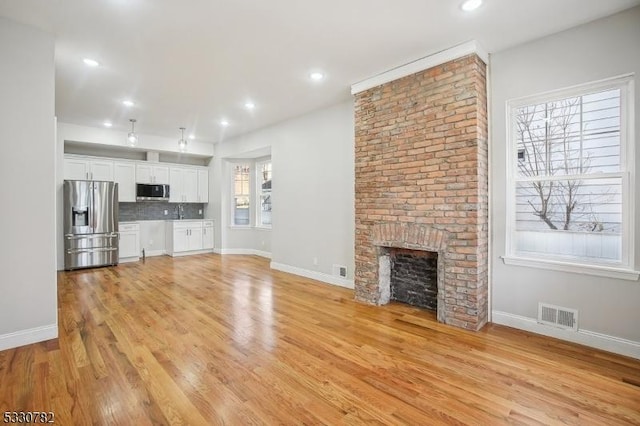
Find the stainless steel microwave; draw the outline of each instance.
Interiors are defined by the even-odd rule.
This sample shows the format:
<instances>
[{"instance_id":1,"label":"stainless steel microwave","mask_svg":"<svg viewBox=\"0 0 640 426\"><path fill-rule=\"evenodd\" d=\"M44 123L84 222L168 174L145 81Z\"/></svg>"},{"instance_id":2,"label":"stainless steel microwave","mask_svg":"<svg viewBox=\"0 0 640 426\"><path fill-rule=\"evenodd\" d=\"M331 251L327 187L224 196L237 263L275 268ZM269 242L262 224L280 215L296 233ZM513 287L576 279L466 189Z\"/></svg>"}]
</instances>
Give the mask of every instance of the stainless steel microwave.
<instances>
[{"instance_id":1,"label":"stainless steel microwave","mask_svg":"<svg viewBox=\"0 0 640 426\"><path fill-rule=\"evenodd\" d=\"M170 193L169 185L165 184L136 184L136 201L169 201Z\"/></svg>"}]
</instances>

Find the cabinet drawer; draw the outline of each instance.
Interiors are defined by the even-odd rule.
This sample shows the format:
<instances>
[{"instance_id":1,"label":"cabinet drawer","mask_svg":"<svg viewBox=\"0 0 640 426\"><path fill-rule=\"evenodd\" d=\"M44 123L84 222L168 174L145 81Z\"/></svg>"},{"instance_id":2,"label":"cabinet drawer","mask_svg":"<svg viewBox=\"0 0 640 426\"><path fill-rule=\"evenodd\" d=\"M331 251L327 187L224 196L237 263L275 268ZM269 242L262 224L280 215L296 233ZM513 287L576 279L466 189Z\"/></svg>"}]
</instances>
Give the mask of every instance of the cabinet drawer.
<instances>
[{"instance_id":1,"label":"cabinet drawer","mask_svg":"<svg viewBox=\"0 0 640 426\"><path fill-rule=\"evenodd\" d=\"M119 230L120 232L129 231L138 231L139 229L139 224L119 224Z\"/></svg>"},{"instance_id":2,"label":"cabinet drawer","mask_svg":"<svg viewBox=\"0 0 640 426\"><path fill-rule=\"evenodd\" d=\"M210 220L206 220L201 223L203 223L203 227L213 227L214 225L214 221Z\"/></svg>"},{"instance_id":3,"label":"cabinet drawer","mask_svg":"<svg viewBox=\"0 0 640 426\"><path fill-rule=\"evenodd\" d=\"M184 221L174 222L172 223L173 227L173 229L195 229L202 228L202 222L200 221L194 221L186 220L188 221Z\"/></svg>"}]
</instances>

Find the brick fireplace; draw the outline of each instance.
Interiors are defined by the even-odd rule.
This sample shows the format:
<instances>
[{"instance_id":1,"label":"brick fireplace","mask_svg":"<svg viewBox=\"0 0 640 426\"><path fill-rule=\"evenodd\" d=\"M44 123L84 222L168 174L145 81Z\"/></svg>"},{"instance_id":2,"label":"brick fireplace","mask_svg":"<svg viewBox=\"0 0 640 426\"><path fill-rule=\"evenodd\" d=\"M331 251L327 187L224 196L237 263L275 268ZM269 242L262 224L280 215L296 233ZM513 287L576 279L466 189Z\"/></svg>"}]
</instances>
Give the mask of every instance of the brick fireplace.
<instances>
[{"instance_id":1,"label":"brick fireplace","mask_svg":"<svg viewBox=\"0 0 640 426\"><path fill-rule=\"evenodd\" d=\"M358 301L377 305L388 303L391 297L390 282L390 247L437 253L437 321L472 330L479 330L487 321L488 309L487 274L488 252L488 220L486 66L477 55L472 54L355 94L355 180L356 222L355 251L356 258L355 296Z\"/></svg>"}]
</instances>

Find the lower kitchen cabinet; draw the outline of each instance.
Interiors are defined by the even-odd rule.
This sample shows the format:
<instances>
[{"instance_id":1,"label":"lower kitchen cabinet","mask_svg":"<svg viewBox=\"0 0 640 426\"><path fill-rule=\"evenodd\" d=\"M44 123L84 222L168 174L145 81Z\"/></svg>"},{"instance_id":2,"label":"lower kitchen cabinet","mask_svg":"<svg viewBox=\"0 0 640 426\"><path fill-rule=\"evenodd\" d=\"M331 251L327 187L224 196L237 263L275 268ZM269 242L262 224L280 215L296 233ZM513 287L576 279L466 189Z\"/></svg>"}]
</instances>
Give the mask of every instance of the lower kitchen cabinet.
<instances>
[{"instance_id":1,"label":"lower kitchen cabinet","mask_svg":"<svg viewBox=\"0 0 640 426\"><path fill-rule=\"evenodd\" d=\"M166 225L166 252L171 256L178 256L206 252L210 252L213 247L213 243L212 239L213 233L213 221L191 220L182 220L180 221L168 221ZM203 222L210 223L206 231ZM211 235L211 242L209 242L209 235Z\"/></svg>"},{"instance_id":2,"label":"lower kitchen cabinet","mask_svg":"<svg viewBox=\"0 0 640 426\"><path fill-rule=\"evenodd\" d=\"M137 261L140 257L140 233L139 224L135 223L119 223L119 262Z\"/></svg>"}]
</instances>

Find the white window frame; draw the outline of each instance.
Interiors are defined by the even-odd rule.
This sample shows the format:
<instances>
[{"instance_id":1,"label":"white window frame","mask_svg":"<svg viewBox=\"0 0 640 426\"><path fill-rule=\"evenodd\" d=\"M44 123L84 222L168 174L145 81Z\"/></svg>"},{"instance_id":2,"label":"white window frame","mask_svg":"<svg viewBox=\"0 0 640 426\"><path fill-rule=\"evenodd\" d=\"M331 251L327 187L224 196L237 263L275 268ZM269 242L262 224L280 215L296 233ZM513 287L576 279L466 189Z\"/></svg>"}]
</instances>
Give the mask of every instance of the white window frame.
<instances>
[{"instance_id":1,"label":"white window frame","mask_svg":"<svg viewBox=\"0 0 640 426\"><path fill-rule=\"evenodd\" d=\"M261 177L262 170L262 166L267 163L271 164L271 177L273 182L273 164L271 158L256 161L255 166L255 192L256 196L255 209L255 220L256 228L271 229L273 224L263 224L261 218L261 207L262 197L263 193L261 185L262 175ZM271 189L269 192L272 195Z\"/></svg>"},{"instance_id":2,"label":"white window frame","mask_svg":"<svg viewBox=\"0 0 640 426\"><path fill-rule=\"evenodd\" d=\"M625 75L603 80L507 101L506 110L507 135L506 178L506 225L505 246L506 252L502 259L506 264L556 270L622 279L637 280L640 272L634 270L635 253L634 249L635 235L634 223L635 213L635 201L634 196L635 188L634 87L633 75ZM515 113L520 107L574 97L609 89L620 89L621 98L620 155L620 173L622 180L622 246L621 261L613 263L595 263L591 260L567 260L566 258L549 255L522 256L516 252L515 242L516 234L516 206L517 140Z\"/></svg>"},{"instance_id":3,"label":"white window frame","mask_svg":"<svg viewBox=\"0 0 640 426\"><path fill-rule=\"evenodd\" d=\"M252 228L253 215L251 213L253 208L252 183L252 175L254 167L254 161L238 161L236 162L230 162L230 199L229 197L230 205L229 213L230 217L229 223L231 228ZM248 193L249 201L249 224L235 224L235 198L236 194L235 189L235 169L238 165L247 166L249 170L248 182L249 186L249 195Z\"/></svg>"}]
</instances>

